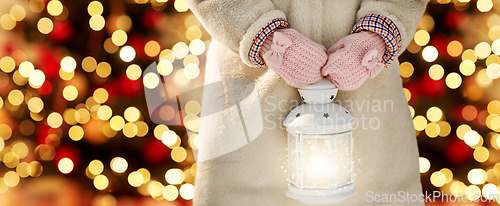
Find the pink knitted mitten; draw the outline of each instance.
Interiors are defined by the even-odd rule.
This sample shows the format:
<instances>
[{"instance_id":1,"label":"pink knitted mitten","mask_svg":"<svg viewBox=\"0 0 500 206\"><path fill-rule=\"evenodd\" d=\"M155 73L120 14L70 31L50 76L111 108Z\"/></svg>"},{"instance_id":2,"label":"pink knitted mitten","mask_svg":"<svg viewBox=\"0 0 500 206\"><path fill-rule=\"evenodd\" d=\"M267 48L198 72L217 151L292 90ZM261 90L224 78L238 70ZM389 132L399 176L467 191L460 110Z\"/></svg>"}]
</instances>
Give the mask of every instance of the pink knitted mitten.
<instances>
[{"instance_id":1,"label":"pink knitted mitten","mask_svg":"<svg viewBox=\"0 0 500 206\"><path fill-rule=\"evenodd\" d=\"M329 59L322 69L322 74L335 84L339 89L346 90L353 90L358 88L367 78L376 76L384 67L384 63L382 62L382 58L386 50L386 45L383 39L379 34L369 31L362 31L360 32L349 35L341 39L332 46L327 52L329 55Z\"/></svg>"},{"instance_id":2,"label":"pink knitted mitten","mask_svg":"<svg viewBox=\"0 0 500 206\"><path fill-rule=\"evenodd\" d=\"M293 29L278 29L263 42L260 53L266 64L277 73L290 85L296 87L304 86L310 84L320 81L323 77L321 73L321 68L326 62L328 58L326 52L326 48L322 45L315 42L304 35Z\"/></svg>"}]
</instances>

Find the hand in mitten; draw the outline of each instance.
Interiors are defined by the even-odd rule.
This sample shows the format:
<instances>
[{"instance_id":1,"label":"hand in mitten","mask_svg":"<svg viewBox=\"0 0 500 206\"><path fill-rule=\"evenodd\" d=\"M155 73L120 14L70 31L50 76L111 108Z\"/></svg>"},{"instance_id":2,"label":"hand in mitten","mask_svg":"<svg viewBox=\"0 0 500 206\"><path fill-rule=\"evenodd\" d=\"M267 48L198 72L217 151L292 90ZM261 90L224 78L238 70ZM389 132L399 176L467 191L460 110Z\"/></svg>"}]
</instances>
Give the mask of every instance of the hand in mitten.
<instances>
[{"instance_id":1,"label":"hand in mitten","mask_svg":"<svg viewBox=\"0 0 500 206\"><path fill-rule=\"evenodd\" d=\"M386 50L386 45L383 38L379 34L369 31L362 31L360 32L349 35L341 39L332 46L327 52L329 56L327 63L322 67L322 74L335 84L339 89L346 90L353 90L358 88L367 78L376 76L384 67L384 63L382 62L382 58Z\"/></svg>"},{"instance_id":2,"label":"hand in mitten","mask_svg":"<svg viewBox=\"0 0 500 206\"><path fill-rule=\"evenodd\" d=\"M326 62L328 57L326 53L326 48L322 45L315 42L304 35L293 29L278 29L273 34L269 35L262 45L260 53L266 64L283 78L289 85L297 87L308 85L320 81L323 77L321 73L321 68Z\"/></svg>"}]
</instances>

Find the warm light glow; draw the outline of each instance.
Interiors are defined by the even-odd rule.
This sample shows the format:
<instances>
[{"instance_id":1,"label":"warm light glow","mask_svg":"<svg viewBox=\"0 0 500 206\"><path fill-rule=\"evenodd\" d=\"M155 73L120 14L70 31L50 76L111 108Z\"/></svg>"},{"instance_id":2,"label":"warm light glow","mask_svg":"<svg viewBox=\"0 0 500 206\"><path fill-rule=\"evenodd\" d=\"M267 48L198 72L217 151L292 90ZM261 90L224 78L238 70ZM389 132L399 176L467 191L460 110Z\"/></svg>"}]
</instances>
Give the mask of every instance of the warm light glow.
<instances>
[{"instance_id":1,"label":"warm light glow","mask_svg":"<svg viewBox=\"0 0 500 206\"><path fill-rule=\"evenodd\" d=\"M492 52L497 55L500 55L500 40L498 39L494 41L491 46L492 48Z\"/></svg>"},{"instance_id":2,"label":"warm light glow","mask_svg":"<svg viewBox=\"0 0 500 206\"><path fill-rule=\"evenodd\" d=\"M420 173L425 173L429 170L431 165L429 161L429 160L424 157L420 157L419 159Z\"/></svg>"},{"instance_id":3,"label":"warm light glow","mask_svg":"<svg viewBox=\"0 0 500 206\"><path fill-rule=\"evenodd\" d=\"M493 114L495 114L500 115L500 101L498 100L492 100L492 101L488 103L487 108L488 113Z\"/></svg>"},{"instance_id":4,"label":"warm light glow","mask_svg":"<svg viewBox=\"0 0 500 206\"><path fill-rule=\"evenodd\" d=\"M110 121L110 125L113 130L118 131L122 129L124 127L125 123L124 119L120 116L116 115L117 116L112 117Z\"/></svg>"},{"instance_id":5,"label":"warm light glow","mask_svg":"<svg viewBox=\"0 0 500 206\"><path fill-rule=\"evenodd\" d=\"M444 168L439 171L444 174L446 178L446 183L450 183L453 179L453 174L451 170L447 168Z\"/></svg>"},{"instance_id":6,"label":"warm light glow","mask_svg":"<svg viewBox=\"0 0 500 206\"><path fill-rule=\"evenodd\" d=\"M205 46L204 42L199 39L196 39L192 41L191 42L189 45L189 50L192 54L197 55L201 55L205 50Z\"/></svg>"},{"instance_id":7,"label":"warm light glow","mask_svg":"<svg viewBox=\"0 0 500 206\"><path fill-rule=\"evenodd\" d=\"M14 171L9 171L5 173L3 179L5 185L9 187L14 187L18 185L20 180L20 178L18 174Z\"/></svg>"},{"instance_id":8,"label":"warm light glow","mask_svg":"<svg viewBox=\"0 0 500 206\"><path fill-rule=\"evenodd\" d=\"M461 83L462 83L462 79L460 75L457 73L453 72L449 74L446 77L445 81L447 86L451 89L455 89L459 87L460 87Z\"/></svg>"},{"instance_id":9,"label":"warm light glow","mask_svg":"<svg viewBox=\"0 0 500 206\"><path fill-rule=\"evenodd\" d=\"M130 122L134 122L138 120L140 116L140 110L135 107L129 107L125 110L124 115L125 119Z\"/></svg>"},{"instance_id":10,"label":"warm light glow","mask_svg":"<svg viewBox=\"0 0 500 206\"><path fill-rule=\"evenodd\" d=\"M167 183L172 184L180 184L182 183L184 179L183 175L184 175L182 170L178 169L169 169L165 174L165 178L167 182Z\"/></svg>"},{"instance_id":11,"label":"warm light glow","mask_svg":"<svg viewBox=\"0 0 500 206\"><path fill-rule=\"evenodd\" d=\"M99 118L99 119L103 120L107 120L111 118L112 115L112 111L111 107L107 106L108 105L103 105L102 107L101 105L97 111L97 114Z\"/></svg>"},{"instance_id":12,"label":"warm light glow","mask_svg":"<svg viewBox=\"0 0 500 206\"><path fill-rule=\"evenodd\" d=\"M45 81L45 74L40 70L37 69L30 73L29 78L30 85L35 88L38 88L42 86Z\"/></svg>"},{"instance_id":13,"label":"warm light glow","mask_svg":"<svg viewBox=\"0 0 500 206\"><path fill-rule=\"evenodd\" d=\"M23 6L19 5L16 5L12 6L9 13L13 16L16 21L21 21L25 18L26 12Z\"/></svg>"},{"instance_id":14,"label":"warm light glow","mask_svg":"<svg viewBox=\"0 0 500 206\"><path fill-rule=\"evenodd\" d=\"M76 87L72 85L67 85L63 90L63 96L66 100L70 101L74 101L78 96L78 91Z\"/></svg>"},{"instance_id":15,"label":"warm light glow","mask_svg":"<svg viewBox=\"0 0 500 206\"><path fill-rule=\"evenodd\" d=\"M99 175L95 177L93 181L95 187L99 190L103 190L107 188L109 184L109 182L108 178L104 175Z\"/></svg>"},{"instance_id":16,"label":"warm light glow","mask_svg":"<svg viewBox=\"0 0 500 206\"><path fill-rule=\"evenodd\" d=\"M62 59L60 65L62 70L64 70L66 72L71 72L75 70L77 65L75 59L73 57L67 56Z\"/></svg>"},{"instance_id":17,"label":"warm light glow","mask_svg":"<svg viewBox=\"0 0 500 206\"><path fill-rule=\"evenodd\" d=\"M200 71L197 65L192 63L187 65L186 66L183 71L185 76L189 79L195 79L200 73Z\"/></svg>"},{"instance_id":18,"label":"warm light glow","mask_svg":"<svg viewBox=\"0 0 500 206\"><path fill-rule=\"evenodd\" d=\"M186 0L176 0L174 3L174 8L179 12L184 12L188 10L189 8L186 2L184 1Z\"/></svg>"},{"instance_id":19,"label":"warm light glow","mask_svg":"<svg viewBox=\"0 0 500 206\"><path fill-rule=\"evenodd\" d=\"M487 58L491 53L491 49L490 45L486 42L480 42L480 43L476 45L475 49L474 49L478 58L483 59Z\"/></svg>"},{"instance_id":20,"label":"warm light glow","mask_svg":"<svg viewBox=\"0 0 500 206\"><path fill-rule=\"evenodd\" d=\"M428 119L432 122L436 122L440 120L443 116L443 114L442 110L435 106L428 109L426 114Z\"/></svg>"},{"instance_id":21,"label":"warm light glow","mask_svg":"<svg viewBox=\"0 0 500 206\"><path fill-rule=\"evenodd\" d=\"M98 175L102 173L104 169L104 167L103 163L99 160L93 160L89 163L88 168L90 173L94 175Z\"/></svg>"},{"instance_id":22,"label":"warm light glow","mask_svg":"<svg viewBox=\"0 0 500 206\"><path fill-rule=\"evenodd\" d=\"M491 183L487 183L482 189L482 193L485 198L488 199L492 200L498 198L499 190L497 186Z\"/></svg>"},{"instance_id":23,"label":"warm light glow","mask_svg":"<svg viewBox=\"0 0 500 206\"><path fill-rule=\"evenodd\" d=\"M125 62L130 62L135 59L136 53L133 47L129 46L124 46L120 51L120 58Z\"/></svg>"},{"instance_id":24,"label":"warm light glow","mask_svg":"<svg viewBox=\"0 0 500 206\"><path fill-rule=\"evenodd\" d=\"M143 77L143 83L145 87L149 89L153 89L157 87L160 81L158 75L152 72L148 73Z\"/></svg>"},{"instance_id":25,"label":"warm light glow","mask_svg":"<svg viewBox=\"0 0 500 206\"><path fill-rule=\"evenodd\" d=\"M456 131L457 136L459 139L464 140L465 134L469 131L471 131L471 127L465 124L463 124L459 126Z\"/></svg>"},{"instance_id":26,"label":"warm light glow","mask_svg":"<svg viewBox=\"0 0 500 206\"><path fill-rule=\"evenodd\" d=\"M37 24L37 27L40 33L45 34L49 34L53 29L53 24L52 20L46 17L44 17L40 19Z\"/></svg>"},{"instance_id":27,"label":"warm light glow","mask_svg":"<svg viewBox=\"0 0 500 206\"><path fill-rule=\"evenodd\" d=\"M142 169L138 169L137 172L139 172L143 177L143 184L147 183L150 180L151 176L150 172L146 169L144 168L140 168Z\"/></svg>"},{"instance_id":28,"label":"warm light glow","mask_svg":"<svg viewBox=\"0 0 500 206\"><path fill-rule=\"evenodd\" d=\"M130 185L134 187L138 187L142 185L144 181L142 174L136 171L132 172L128 175L128 181Z\"/></svg>"},{"instance_id":29,"label":"warm light glow","mask_svg":"<svg viewBox=\"0 0 500 206\"><path fill-rule=\"evenodd\" d=\"M471 147L476 145L480 142L480 138L481 138L478 132L473 130L469 130L471 131L467 131L464 136L464 140L467 145L471 146Z\"/></svg>"},{"instance_id":30,"label":"warm light glow","mask_svg":"<svg viewBox=\"0 0 500 206\"><path fill-rule=\"evenodd\" d=\"M481 191L479 187L475 185L469 185L465 190L465 194L467 198L471 201L475 201L481 197Z\"/></svg>"},{"instance_id":31,"label":"warm light glow","mask_svg":"<svg viewBox=\"0 0 500 206\"><path fill-rule=\"evenodd\" d=\"M74 126L73 126L69 129L68 133L71 139L75 141L78 141L82 139L84 135L84 131L83 128L77 125Z\"/></svg>"},{"instance_id":32,"label":"warm light glow","mask_svg":"<svg viewBox=\"0 0 500 206\"><path fill-rule=\"evenodd\" d=\"M477 56L475 51L471 49L469 49L465 50L462 54L462 61L466 60L470 60L474 62L478 61L477 60Z\"/></svg>"},{"instance_id":33,"label":"warm light glow","mask_svg":"<svg viewBox=\"0 0 500 206\"><path fill-rule=\"evenodd\" d=\"M5 56L0 59L0 68L3 72L8 73L12 72L15 68L16 64L15 65L15 61L12 57L6 56Z\"/></svg>"},{"instance_id":34,"label":"warm light glow","mask_svg":"<svg viewBox=\"0 0 500 206\"><path fill-rule=\"evenodd\" d=\"M111 160L111 168L114 172L121 173L125 172L126 171L128 167L128 163L124 158L120 157L116 157Z\"/></svg>"},{"instance_id":35,"label":"warm light glow","mask_svg":"<svg viewBox=\"0 0 500 206\"><path fill-rule=\"evenodd\" d=\"M0 17L0 25L3 29L8 30L12 30L16 25L16 21L14 16L10 14L5 14Z\"/></svg>"},{"instance_id":36,"label":"warm light glow","mask_svg":"<svg viewBox=\"0 0 500 206\"><path fill-rule=\"evenodd\" d=\"M436 81L442 79L444 75L444 70L442 66L438 64L434 64L429 68L428 73L431 79L436 80Z\"/></svg>"},{"instance_id":37,"label":"warm light glow","mask_svg":"<svg viewBox=\"0 0 500 206\"><path fill-rule=\"evenodd\" d=\"M491 79L498 79L500 76L500 65L496 63L493 63L489 65L486 70L486 75Z\"/></svg>"},{"instance_id":38,"label":"warm light glow","mask_svg":"<svg viewBox=\"0 0 500 206\"><path fill-rule=\"evenodd\" d=\"M63 6L61 2L57 0L51 0L47 5L47 10L50 15L55 16L59 16L63 11Z\"/></svg>"},{"instance_id":39,"label":"warm light glow","mask_svg":"<svg viewBox=\"0 0 500 206\"><path fill-rule=\"evenodd\" d=\"M68 158L62 158L58 163L58 169L59 169L61 173L66 174L70 173L73 169L74 168L74 164L72 160Z\"/></svg>"},{"instance_id":40,"label":"warm light glow","mask_svg":"<svg viewBox=\"0 0 500 206\"><path fill-rule=\"evenodd\" d=\"M111 73L112 69L110 64L106 62L100 62L96 67L96 73L99 77L104 78L108 77Z\"/></svg>"},{"instance_id":41,"label":"warm light glow","mask_svg":"<svg viewBox=\"0 0 500 206\"><path fill-rule=\"evenodd\" d=\"M400 75L405 78L410 78L414 71L414 69L413 65L409 62L404 62L400 64Z\"/></svg>"},{"instance_id":42,"label":"warm light glow","mask_svg":"<svg viewBox=\"0 0 500 206\"><path fill-rule=\"evenodd\" d=\"M165 187L162 192L164 198L168 201L174 201L179 196L178 191L176 187L172 185L169 185Z\"/></svg>"},{"instance_id":43,"label":"warm light glow","mask_svg":"<svg viewBox=\"0 0 500 206\"><path fill-rule=\"evenodd\" d=\"M430 38L430 37L429 33L425 30L420 30L416 32L414 38L415 43L420 46L424 46L429 42Z\"/></svg>"},{"instance_id":44,"label":"warm light glow","mask_svg":"<svg viewBox=\"0 0 500 206\"><path fill-rule=\"evenodd\" d=\"M484 161L488 160L490 154L489 153L488 149L484 147L479 147L475 149L473 155L475 160L479 162L486 162Z\"/></svg>"},{"instance_id":45,"label":"warm light glow","mask_svg":"<svg viewBox=\"0 0 500 206\"><path fill-rule=\"evenodd\" d=\"M27 61L23 61L19 66L19 71L20 75L26 78L28 78L30 75L35 69L34 65L31 62Z\"/></svg>"},{"instance_id":46,"label":"warm light glow","mask_svg":"<svg viewBox=\"0 0 500 206\"><path fill-rule=\"evenodd\" d=\"M106 102L108 100L109 96L109 95L106 89L102 88L99 88L95 90L93 94L94 99L96 102L101 104Z\"/></svg>"},{"instance_id":47,"label":"warm light glow","mask_svg":"<svg viewBox=\"0 0 500 206\"><path fill-rule=\"evenodd\" d=\"M148 41L145 45L144 50L147 56L148 55L150 57L154 57L158 55L161 49L160 45L157 41L151 40L152 41Z\"/></svg>"},{"instance_id":48,"label":"warm light glow","mask_svg":"<svg viewBox=\"0 0 500 206\"><path fill-rule=\"evenodd\" d=\"M438 56L438 50L433 46L428 46L424 48L422 52L422 55L425 61L430 62L432 62L436 60Z\"/></svg>"},{"instance_id":49,"label":"warm light glow","mask_svg":"<svg viewBox=\"0 0 500 206\"><path fill-rule=\"evenodd\" d=\"M186 31L186 36L189 41L192 41L196 39L200 39L202 37L202 33L201 29L197 26L190 26Z\"/></svg>"},{"instance_id":50,"label":"warm light glow","mask_svg":"<svg viewBox=\"0 0 500 206\"><path fill-rule=\"evenodd\" d=\"M169 75L173 70L173 64L168 60L161 60L157 65L157 70L160 75L165 76Z\"/></svg>"},{"instance_id":51,"label":"warm light glow","mask_svg":"<svg viewBox=\"0 0 500 206\"><path fill-rule=\"evenodd\" d=\"M475 63L470 60L463 60L459 66L459 69L461 73L465 76L469 76L473 74L475 71L476 67Z\"/></svg>"},{"instance_id":52,"label":"warm light glow","mask_svg":"<svg viewBox=\"0 0 500 206\"><path fill-rule=\"evenodd\" d=\"M416 116L413 120L415 128L417 131L421 131L425 129L427 125L427 119L423 116L420 115Z\"/></svg>"},{"instance_id":53,"label":"warm light glow","mask_svg":"<svg viewBox=\"0 0 500 206\"><path fill-rule=\"evenodd\" d=\"M193 199L194 195L194 186L191 184L188 183L181 186L179 191L182 198L186 200L190 200Z\"/></svg>"},{"instance_id":54,"label":"warm light glow","mask_svg":"<svg viewBox=\"0 0 500 206\"><path fill-rule=\"evenodd\" d=\"M92 16L97 15L101 15L103 13L103 9L104 9L102 4L98 1L93 1L89 3L87 9L89 15Z\"/></svg>"},{"instance_id":55,"label":"warm light glow","mask_svg":"<svg viewBox=\"0 0 500 206\"><path fill-rule=\"evenodd\" d=\"M126 74L129 79L133 80L137 80L141 77L142 73L142 69L137 65L135 64L131 64L133 65L128 66L126 70Z\"/></svg>"},{"instance_id":56,"label":"warm light glow","mask_svg":"<svg viewBox=\"0 0 500 206\"><path fill-rule=\"evenodd\" d=\"M440 133L440 128L438 124L434 122L429 123L426 127L425 130L426 135L430 136L429 137L433 138L437 137Z\"/></svg>"},{"instance_id":57,"label":"warm light glow","mask_svg":"<svg viewBox=\"0 0 500 206\"><path fill-rule=\"evenodd\" d=\"M55 112L51 112L47 117L47 122L49 126L53 128L57 128L61 126L63 121L62 117L59 113Z\"/></svg>"},{"instance_id":58,"label":"warm light glow","mask_svg":"<svg viewBox=\"0 0 500 206\"><path fill-rule=\"evenodd\" d=\"M478 10L481 12L486 12L490 11L493 7L493 3L492 0L478 0L476 5Z\"/></svg>"},{"instance_id":59,"label":"warm light glow","mask_svg":"<svg viewBox=\"0 0 500 206\"><path fill-rule=\"evenodd\" d=\"M467 177L468 181L472 184L483 184L486 179L485 178L486 172L482 169L473 169L469 171Z\"/></svg>"},{"instance_id":60,"label":"warm light glow","mask_svg":"<svg viewBox=\"0 0 500 206\"><path fill-rule=\"evenodd\" d=\"M171 158L176 162L182 162L186 159L187 155L187 154L186 150L182 147L178 147L173 149L172 148L171 154Z\"/></svg>"},{"instance_id":61,"label":"warm light glow","mask_svg":"<svg viewBox=\"0 0 500 206\"><path fill-rule=\"evenodd\" d=\"M89 21L89 24L92 30L93 29L95 31L99 31L103 29L105 25L105 19L100 15L95 15L91 17Z\"/></svg>"},{"instance_id":62,"label":"warm light glow","mask_svg":"<svg viewBox=\"0 0 500 206\"><path fill-rule=\"evenodd\" d=\"M118 30L114 31L111 37L113 43L117 46L123 46L127 41L128 37L126 32L122 30Z\"/></svg>"},{"instance_id":63,"label":"warm light glow","mask_svg":"<svg viewBox=\"0 0 500 206\"><path fill-rule=\"evenodd\" d=\"M463 46L459 41L453 40L455 41L452 41L448 44L447 49L448 54L452 57L459 57L463 50Z\"/></svg>"},{"instance_id":64,"label":"warm light glow","mask_svg":"<svg viewBox=\"0 0 500 206\"><path fill-rule=\"evenodd\" d=\"M177 42L172 48L173 54L174 54L176 58L181 59L185 57L189 52L189 49L187 44L183 42Z\"/></svg>"},{"instance_id":65,"label":"warm light glow","mask_svg":"<svg viewBox=\"0 0 500 206\"><path fill-rule=\"evenodd\" d=\"M442 172L438 171L437 171L433 173L432 174L430 178L431 183L436 187L442 187L446 182L446 177Z\"/></svg>"}]
</instances>

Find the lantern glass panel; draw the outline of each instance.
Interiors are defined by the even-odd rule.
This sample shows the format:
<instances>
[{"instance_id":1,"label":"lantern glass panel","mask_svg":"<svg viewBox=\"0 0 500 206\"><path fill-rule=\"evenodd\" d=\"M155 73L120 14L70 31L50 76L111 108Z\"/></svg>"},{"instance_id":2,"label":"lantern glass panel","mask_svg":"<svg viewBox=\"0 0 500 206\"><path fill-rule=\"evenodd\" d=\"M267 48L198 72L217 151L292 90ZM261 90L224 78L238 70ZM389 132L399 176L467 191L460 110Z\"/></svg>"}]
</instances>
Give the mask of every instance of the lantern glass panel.
<instances>
[{"instance_id":1,"label":"lantern glass panel","mask_svg":"<svg viewBox=\"0 0 500 206\"><path fill-rule=\"evenodd\" d=\"M331 182L334 175L334 162L332 152L331 143L331 135L301 135L302 146L301 150L300 159L301 164L303 173L303 180L302 184L303 188L324 188L326 189L331 187Z\"/></svg>"},{"instance_id":2,"label":"lantern glass panel","mask_svg":"<svg viewBox=\"0 0 500 206\"><path fill-rule=\"evenodd\" d=\"M351 182L352 158L352 144L351 132L346 132L348 133L344 133L336 135L335 136L332 142L332 146L334 151L334 161L335 169L334 167L335 175L334 187L338 187L342 186Z\"/></svg>"},{"instance_id":3,"label":"lantern glass panel","mask_svg":"<svg viewBox=\"0 0 500 206\"><path fill-rule=\"evenodd\" d=\"M293 134L289 133L288 138L288 158L289 166L288 170L289 176L289 181L293 184L297 186L298 186L297 181L297 165L298 157L297 159L298 151L297 145L298 139L297 134Z\"/></svg>"}]
</instances>

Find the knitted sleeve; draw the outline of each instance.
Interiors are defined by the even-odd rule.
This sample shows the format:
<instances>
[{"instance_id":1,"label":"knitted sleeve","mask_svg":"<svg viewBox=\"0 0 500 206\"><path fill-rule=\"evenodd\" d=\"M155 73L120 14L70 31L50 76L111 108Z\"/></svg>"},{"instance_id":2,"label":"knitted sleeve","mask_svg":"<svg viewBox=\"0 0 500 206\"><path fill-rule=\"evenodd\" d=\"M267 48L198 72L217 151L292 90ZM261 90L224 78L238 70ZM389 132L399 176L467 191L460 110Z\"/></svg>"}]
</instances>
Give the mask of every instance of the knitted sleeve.
<instances>
[{"instance_id":1,"label":"knitted sleeve","mask_svg":"<svg viewBox=\"0 0 500 206\"><path fill-rule=\"evenodd\" d=\"M257 33L253 39L253 41L249 54L249 58L252 63L253 64L258 67L263 67L265 64L262 58L259 53L263 43L267 38L270 34L271 34L277 29L284 28L288 28L289 26L287 21L283 19L275 19L264 27Z\"/></svg>"},{"instance_id":2,"label":"knitted sleeve","mask_svg":"<svg viewBox=\"0 0 500 206\"><path fill-rule=\"evenodd\" d=\"M252 62L249 54L251 50L255 50L255 48L251 49L254 42L254 38L259 31L275 19L279 19L286 20L285 14L281 10L276 10L271 0L186 0L188 6L212 37L235 53L239 55L242 61L249 66L255 67L259 65Z\"/></svg>"},{"instance_id":3,"label":"knitted sleeve","mask_svg":"<svg viewBox=\"0 0 500 206\"><path fill-rule=\"evenodd\" d=\"M401 36L399 31L393 21L386 17L378 14L368 14L358 20L354 27L351 31L351 33L356 33L365 30L371 31L376 33L382 36L386 45L386 52L383 57L383 63L387 66L391 64L396 57L401 47Z\"/></svg>"},{"instance_id":4,"label":"knitted sleeve","mask_svg":"<svg viewBox=\"0 0 500 206\"><path fill-rule=\"evenodd\" d=\"M389 64L400 54L404 51L412 39L429 0L362 0L361 5L356 15L358 21L351 32L356 32L362 30L368 30L380 34L384 39L387 45L386 53L384 56L384 63Z\"/></svg>"}]
</instances>

